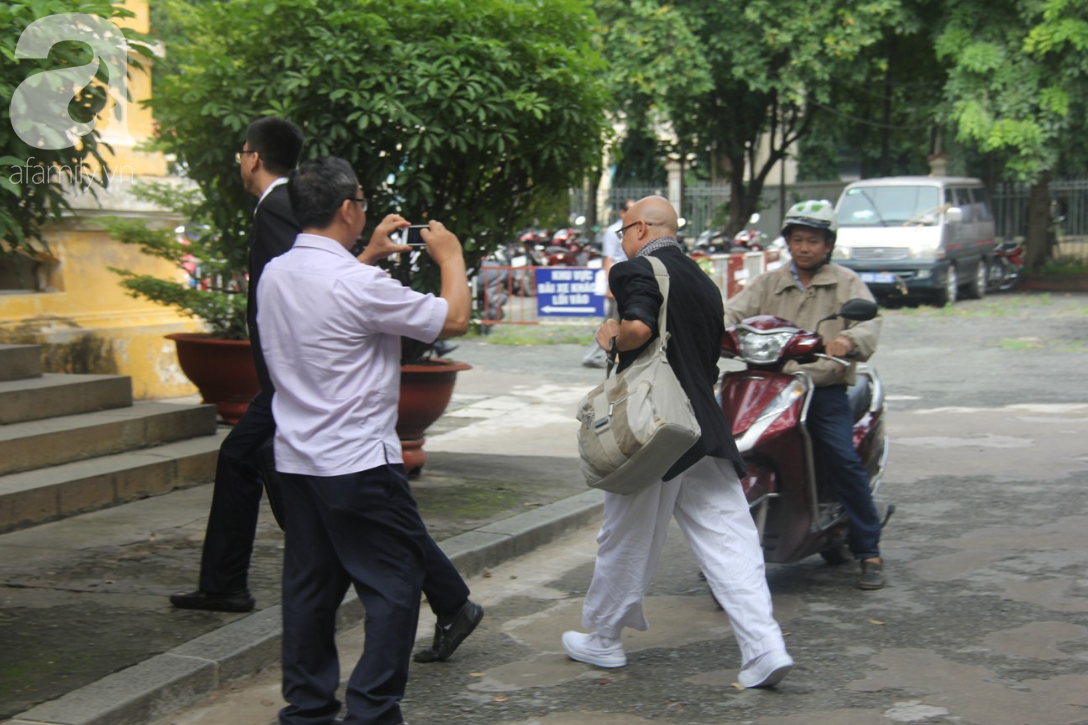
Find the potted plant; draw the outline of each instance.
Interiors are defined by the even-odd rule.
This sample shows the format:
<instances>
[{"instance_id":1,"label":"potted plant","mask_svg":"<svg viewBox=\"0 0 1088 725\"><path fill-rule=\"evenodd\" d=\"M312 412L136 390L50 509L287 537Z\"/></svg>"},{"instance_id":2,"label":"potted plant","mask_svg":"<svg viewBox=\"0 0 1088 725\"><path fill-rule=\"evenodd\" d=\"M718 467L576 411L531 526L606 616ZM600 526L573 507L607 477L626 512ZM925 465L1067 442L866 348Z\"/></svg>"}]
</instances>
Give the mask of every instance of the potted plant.
<instances>
[{"instance_id":1,"label":"potted plant","mask_svg":"<svg viewBox=\"0 0 1088 725\"><path fill-rule=\"evenodd\" d=\"M108 232L122 243L138 245L144 253L171 262L179 272L175 279L164 279L111 267L111 271L121 276L121 283L132 295L170 306L205 323L206 331L198 333L175 333L165 336L175 342L179 364L186 375L199 390L205 403L215 404L222 420L229 424L236 423L260 388L250 348L246 319L246 267L223 248L223 239L201 210L203 198L198 189L177 184L150 182L136 185L133 192L138 198L172 210L187 222L182 229L148 227L144 222L114 217L105 220Z\"/></svg>"},{"instance_id":2,"label":"potted plant","mask_svg":"<svg viewBox=\"0 0 1088 725\"><path fill-rule=\"evenodd\" d=\"M396 430L401 443L405 467L410 475L418 474L426 462L425 441L425 432L445 411L451 399L458 373L472 368L469 364L434 356L435 347L405 338L402 342L402 356L398 418Z\"/></svg>"}]
</instances>

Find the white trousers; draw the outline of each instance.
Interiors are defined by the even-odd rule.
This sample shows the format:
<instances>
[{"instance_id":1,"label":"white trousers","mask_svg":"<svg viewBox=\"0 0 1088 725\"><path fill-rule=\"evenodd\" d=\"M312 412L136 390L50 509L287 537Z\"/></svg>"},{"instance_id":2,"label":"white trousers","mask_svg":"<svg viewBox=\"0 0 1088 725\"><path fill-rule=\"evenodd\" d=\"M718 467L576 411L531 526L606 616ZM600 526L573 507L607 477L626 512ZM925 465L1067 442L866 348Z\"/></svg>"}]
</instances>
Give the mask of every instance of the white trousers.
<instances>
[{"instance_id":1,"label":"white trousers","mask_svg":"<svg viewBox=\"0 0 1088 725\"><path fill-rule=\"evenodd\" d=\"M593 577L583 607L583 627L610 639L618 639L624 626L643 631L649 628L642 604L655 575L671 518L675 517L713 592L728 615L742 654L742 664L771 651L786 651L781 631L774 619L761 544L741 486L731 462L707 456L671 481L655 483L637 494L626 496L606 492L603 524L597 538L598 550Z\"/></svg>"}]
</instances>

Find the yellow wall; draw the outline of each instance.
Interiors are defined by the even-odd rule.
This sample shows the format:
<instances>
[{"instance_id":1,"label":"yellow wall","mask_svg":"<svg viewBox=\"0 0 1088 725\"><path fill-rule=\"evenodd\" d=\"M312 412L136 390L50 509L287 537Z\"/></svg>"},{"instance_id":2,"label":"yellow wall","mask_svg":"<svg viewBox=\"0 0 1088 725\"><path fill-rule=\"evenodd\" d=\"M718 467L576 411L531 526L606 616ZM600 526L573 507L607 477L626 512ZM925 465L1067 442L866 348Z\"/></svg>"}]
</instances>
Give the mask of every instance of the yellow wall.
<instances>
[{"instance_id":1,"label":"yellow wall","mask_svg":"<svg viewBox=\"0 0 1088 725\"><path fill-rule=\"evenodd\" d=\"M49 265L43 291L22 292L0 289L0 342L22 342L42 344L44 361L48 372L112 373L132 376L134 395L140 399L182 396L196 392L178 367L173 342L164 339L165 333L200 330L201 322L179 315L168 308L128 296L118 283L118 277L107 269L111 266L166 278L176 273L169 263L142 255L138 249L115 242L100 226L101 216L116 215L143 219L152 224L174 226L182 220L130 196L135 179L166 176L167 166L162 154L141 152L113 137L108 123L100 128L103 140L114 146L114 156L107 158L107 171L113 179L108 190L98 192L98 198L76 192L70 196L74 216L44 230L55 261ZM150 66L142 72L130 67L129 131L138 144L150 136L154 122L150 112L138 103L150 95ZM123 4L138 15L122 24L143 31L149 30L147 0L127 0Z\"/></svg>"}]
</instances>

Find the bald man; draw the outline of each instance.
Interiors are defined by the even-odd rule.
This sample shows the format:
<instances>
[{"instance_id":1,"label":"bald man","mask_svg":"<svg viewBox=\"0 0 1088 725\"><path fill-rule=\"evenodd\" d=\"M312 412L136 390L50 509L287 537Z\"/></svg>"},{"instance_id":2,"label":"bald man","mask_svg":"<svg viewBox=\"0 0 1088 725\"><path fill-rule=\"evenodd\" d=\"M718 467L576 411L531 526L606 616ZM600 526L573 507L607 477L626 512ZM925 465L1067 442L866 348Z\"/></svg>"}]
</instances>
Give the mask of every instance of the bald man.
<instances>
[{"instance_id":1,"label":"bald man","mask_svg":"<svg viewBox=\"0 0 1088 725\"><path fill-rule=\"evenodd\" d=\"M643 631L649 628L642 604L656 571L670 520L675 516L714 594L729 616L742 656L738 682L745 687L767 687L778 683L793 666L772 608L760 542L739 479L745 467L731 435L731 426L713 397L724 327L722 297L712 280L683 252L677 240L678 218L672 206L664 197L646 197L629 208L618 234L628 260L612 267L608 280L620 313L620 320L608 319L595 336L601 348L616 351L621 372L657 337L659 311L663 302L648 255L662 261L670 276L667 316L668 360L689 399L701 428L701 439L668 470L662 480L633 495L605 494L605 519L597 539L599 546L593 577L583 607L583 625L590 633L567 631L561 639L570 658L607 669L627 665L620 637L624 626Z\"/></svg>"}]
</instances>

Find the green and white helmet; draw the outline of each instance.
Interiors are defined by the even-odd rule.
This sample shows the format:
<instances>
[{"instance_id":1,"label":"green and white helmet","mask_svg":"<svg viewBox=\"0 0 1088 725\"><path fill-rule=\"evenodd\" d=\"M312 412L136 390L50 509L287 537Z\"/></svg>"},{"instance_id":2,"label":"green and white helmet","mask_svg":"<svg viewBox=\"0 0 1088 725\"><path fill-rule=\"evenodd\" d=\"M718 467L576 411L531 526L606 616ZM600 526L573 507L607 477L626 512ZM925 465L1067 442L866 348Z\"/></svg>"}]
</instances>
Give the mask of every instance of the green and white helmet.
<instances>
[{"instance_id":1,"label":"green and white helmet","mask_svg":"<svg viewBox=\"0 0 1088 725\"><path fill-rule=\"evenodd\" d=\"M807 200L794 205L788 210L783 222L781 232L784 237L788 237L790 227L797 226L803 226L827 231L830 245L834 246L837 236L837 226L833 206L829 200Z\"/></svg>"}]
</instances>

